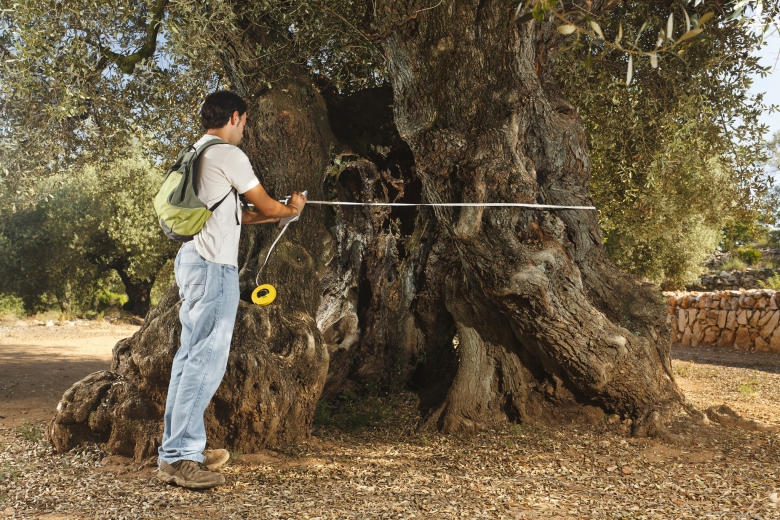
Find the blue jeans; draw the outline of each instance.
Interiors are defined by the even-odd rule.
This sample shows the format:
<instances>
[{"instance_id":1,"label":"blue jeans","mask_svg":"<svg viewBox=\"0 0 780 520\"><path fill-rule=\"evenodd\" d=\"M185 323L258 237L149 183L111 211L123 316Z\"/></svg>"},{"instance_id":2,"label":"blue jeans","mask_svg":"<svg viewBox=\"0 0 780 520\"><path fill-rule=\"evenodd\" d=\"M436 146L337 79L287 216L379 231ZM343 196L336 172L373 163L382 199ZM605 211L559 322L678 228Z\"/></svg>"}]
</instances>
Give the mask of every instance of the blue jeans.
<instances>
[{"instance_id":1,"label":"blue jeans","mask_svg":"<svg viewBox=\"0 0 780 520\"><path fill-rule=\"evenodd\" d=\"M181 298L180 319L182 327L180 347L174 357L165 410L162 444L158 449L158 464L163 460L170 464L183 459L202 462L206 441L204 418L205 409L219 386L225 373L239 300L238 270L234 266L206 261L197 251L193 242L188 242L181 247L175 260L175 276Z\"/></svg>"}]
</instances>

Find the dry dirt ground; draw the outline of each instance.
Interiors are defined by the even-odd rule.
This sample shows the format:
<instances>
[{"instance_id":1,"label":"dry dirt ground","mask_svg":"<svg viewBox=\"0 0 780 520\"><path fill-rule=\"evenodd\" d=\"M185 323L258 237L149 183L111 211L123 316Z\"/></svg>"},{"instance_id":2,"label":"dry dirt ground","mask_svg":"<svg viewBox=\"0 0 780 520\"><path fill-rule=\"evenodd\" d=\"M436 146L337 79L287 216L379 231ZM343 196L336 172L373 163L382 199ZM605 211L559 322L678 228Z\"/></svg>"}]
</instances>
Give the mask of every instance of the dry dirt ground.
<instances>
[{"instance_id":1,"label":"dry dirt ground","mask_svg":"<svg viewBox=\"0 0 780 520\"><path fill-rule=\"evenodd\" d=\"M410 394L362 404L345 401L341 408L321 411L312 442L276 452L237 455L223 470L228 484L212 490L196 492L162 484L154 477L152 461L135 462L91 446L62 455L54 455L41 435L60 395L72 382L95 370L107 368L114 341L133 332L136 328L111 326L62 328L56 327L0 327L0 502L0 518L92 519L181 518L221 519L462 518L595 518L732 518L761 519L780 518L780 437L777 433L751 432L695 423L681 416L662 437L643 439L627 438L620 423L586 427L530 427L517 425L471 437L415 433L416 403ZM780 356L717 350L674 349L674 370L689 399L700 409L725 403L740 413L780 426Z\"/></svg>"}]
</instances>

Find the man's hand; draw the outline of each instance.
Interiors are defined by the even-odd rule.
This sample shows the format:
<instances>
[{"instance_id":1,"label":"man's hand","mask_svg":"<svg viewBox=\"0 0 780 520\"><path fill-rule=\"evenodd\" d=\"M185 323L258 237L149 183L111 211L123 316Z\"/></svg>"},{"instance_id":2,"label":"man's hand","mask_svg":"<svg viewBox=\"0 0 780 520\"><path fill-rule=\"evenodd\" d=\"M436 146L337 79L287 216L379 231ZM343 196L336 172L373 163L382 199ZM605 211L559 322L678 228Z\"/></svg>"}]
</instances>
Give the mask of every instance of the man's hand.
<instances>
[{"instance_id":1,"label":"man's hand","mask_svg":"<svg viewBox=\"0 0 780 520\"><path fill-rule=\"evenodd\" d=\"M288 205L295 207L298 211L300 213L303 209L306 203L307 199L301 192L294 191L291 196L289 202L288 200Z\"/></svg>"}]
</instances>

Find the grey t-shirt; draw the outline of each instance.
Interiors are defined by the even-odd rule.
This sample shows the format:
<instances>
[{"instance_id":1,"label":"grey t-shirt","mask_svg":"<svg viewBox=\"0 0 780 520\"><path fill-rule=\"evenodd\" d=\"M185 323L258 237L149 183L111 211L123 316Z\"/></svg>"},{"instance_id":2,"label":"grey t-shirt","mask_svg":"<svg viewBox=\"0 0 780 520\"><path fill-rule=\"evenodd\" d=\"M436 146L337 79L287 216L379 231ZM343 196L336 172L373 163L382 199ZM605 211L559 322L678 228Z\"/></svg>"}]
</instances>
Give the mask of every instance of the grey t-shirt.
<instances>
[{"instance_id":1,"label":"grey t-shirt","mask_svg":"<svg viewBox=\"0 0 780 520\"><path fill-rule=\"evenodd\" d=\"M240 238L241 207L237 197L231 190L235 189L238 193L242 194L259 184L248 158L239 148L228 144L217 144L206 149L200 157L197 185L198 198L209 207L228 195L207 221L202 229L194 238L195 246L199 254L205 259L212 262L238 266L238 246ZM216 136L206 134L194 145L198 147Z\"/></svg>"}]
</instances>

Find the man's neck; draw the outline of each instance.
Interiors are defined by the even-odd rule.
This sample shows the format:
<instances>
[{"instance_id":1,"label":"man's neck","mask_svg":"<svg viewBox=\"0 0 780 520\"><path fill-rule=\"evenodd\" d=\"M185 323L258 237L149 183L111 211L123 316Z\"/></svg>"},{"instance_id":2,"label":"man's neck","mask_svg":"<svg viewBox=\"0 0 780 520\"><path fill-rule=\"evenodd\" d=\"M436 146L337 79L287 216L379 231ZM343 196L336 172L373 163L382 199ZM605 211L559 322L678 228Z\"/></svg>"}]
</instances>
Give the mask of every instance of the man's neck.
<instances>
[{"instance_id":1,"label":"man's neck","mask_svg":"<svg viewBox=\"0 0 780 520\"><path fill-rule=\"evenodd\" d=\"M212 135L217 137L224 141L229 143L227 132L223 129L210 129L206 131L207 136L208 135Z\"/></svg>"}]
</instances>

